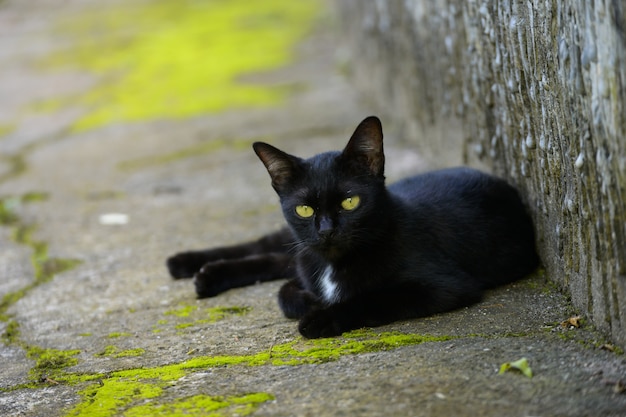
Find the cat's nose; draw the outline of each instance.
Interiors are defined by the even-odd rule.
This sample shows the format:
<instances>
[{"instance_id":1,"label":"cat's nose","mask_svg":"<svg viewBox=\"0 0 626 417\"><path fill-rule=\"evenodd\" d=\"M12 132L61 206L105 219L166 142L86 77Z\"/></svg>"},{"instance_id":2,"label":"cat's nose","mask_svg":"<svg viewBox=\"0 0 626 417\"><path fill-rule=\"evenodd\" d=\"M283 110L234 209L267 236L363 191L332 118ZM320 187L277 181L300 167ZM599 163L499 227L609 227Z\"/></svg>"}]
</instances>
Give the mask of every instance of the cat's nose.
<instances>
[{"instance_id":1,"label":"cat's nose","mask_svg":"<svg viewBox=\"0 0 626 417\"><path fill-rule=\"evenodd\" d=\"M318 227L318 234L320 237L327 238L331 236L334 230L334 228L333 223L331 219L325 216L324 216L320 218L320 219Z\"/></svg>"}]
</instances>

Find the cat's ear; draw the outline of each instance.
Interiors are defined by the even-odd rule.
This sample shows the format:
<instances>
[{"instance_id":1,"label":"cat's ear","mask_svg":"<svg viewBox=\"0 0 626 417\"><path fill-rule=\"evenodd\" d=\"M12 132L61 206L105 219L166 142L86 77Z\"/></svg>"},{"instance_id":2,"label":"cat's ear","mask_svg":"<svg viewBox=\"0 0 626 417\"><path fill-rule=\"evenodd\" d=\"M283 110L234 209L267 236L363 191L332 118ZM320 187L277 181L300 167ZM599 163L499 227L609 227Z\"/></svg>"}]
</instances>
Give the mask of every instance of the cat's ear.
<instances>
[{"instance_id":1,"label":"cat's ear","mask_svg":"<svg viewBox=\"0 0 626 417\"><path fill-rule=\"evenodd\" d=\"M383 148L383 140L382 125L379 119L373 115L363 120L357 127L342 154L348 160L355 161L360 164L365 166L370 170L373 175L381 177L384 175L384 164L385 160Z\"/></svg>"},{"instance_id":2,"label":"cat's ear","mask_svg":"<svg viewBox=\"0 0 626 417\"><path fill-rule=\"evenodd\" d=\"M265 166L271 178L273 187L278 193L284 188L299 170L299 163L300 159L294 156L288 154L266 143L260 142L254 142L253 147L254 151Z\"/></svg>"}]
</instances>

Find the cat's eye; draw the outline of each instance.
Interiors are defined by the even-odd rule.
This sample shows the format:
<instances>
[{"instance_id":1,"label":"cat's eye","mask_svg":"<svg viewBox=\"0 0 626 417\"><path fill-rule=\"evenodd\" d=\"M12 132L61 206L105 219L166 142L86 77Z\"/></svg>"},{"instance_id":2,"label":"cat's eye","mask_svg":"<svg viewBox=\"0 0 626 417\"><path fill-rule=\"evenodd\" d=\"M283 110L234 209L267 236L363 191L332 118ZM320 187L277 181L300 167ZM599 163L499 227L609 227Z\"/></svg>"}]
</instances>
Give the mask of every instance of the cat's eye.
<instances>
[{"instance_id":1,"label":"cat's eye","mask_svg":"<svg viewBox=\"0 0 626 417\"><path fill-rule=\"evenodd\" d=\"M297 215L303 218L308 218L314 215L314 209L311 207L307 205L300 205L296 206L295 211Z\"/></svg>"},{"instance_id":2,"label":"cat's eye","mask_svg":"<svg viewBox=\"0 0 626 417\"><path fill-rule=\"evenodd\" d=\"M342 208L348 211L354 210L355 209L359 206L360 202L360 197L355 195L356 196L349 197L343 200L341 203Z\"/></svg>"}]
</instances>

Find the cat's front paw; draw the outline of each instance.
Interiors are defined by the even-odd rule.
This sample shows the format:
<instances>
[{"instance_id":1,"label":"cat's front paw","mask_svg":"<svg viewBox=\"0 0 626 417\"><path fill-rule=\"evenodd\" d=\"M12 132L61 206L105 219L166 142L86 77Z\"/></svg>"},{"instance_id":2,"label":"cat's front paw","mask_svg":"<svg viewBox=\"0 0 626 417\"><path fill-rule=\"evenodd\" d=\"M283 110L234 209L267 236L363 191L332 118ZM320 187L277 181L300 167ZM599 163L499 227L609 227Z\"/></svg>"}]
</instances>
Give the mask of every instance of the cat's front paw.
<instances>
[{"instance_id":1,"label":"cat's front paw","mask_svg":"<svg viewBox=\"0 0 626 417\"><path fill-rule=\"evenodd\" d=\"M222 267L225 262L217 262L209 263L203 266L194 276L194 280L193 280L198 298L202 298L213 297L228 289L228 288L225 284L226 277L223 272L224 272Z\"/></svg>"},{"instance_id":2,"label":"cat's front paw","mask_svg":"<svg viewBox=\"0 0 626 417\"><path fill-rule=\"evenodd\" d=\"M296 280L290 280L281 287L278 296L278 300L279 306L287 318L294 319L300 319L313 309L320 307L319 300L313 293L302 289Z\"/></svg>"},{"instance_id":3,"label":"cat's front paw","mask_svg":"<svg viewBox=\"0 0 626 417\"><path fill-rule=\"evenodd\" d=\"M331 337L340 335L346 330L338 318L329 309L317 309L319 310L314 310L305 315L300 321L298 327L299 332L305 337L310 339L326 337Z\"/></svg>"},{"instance_id":4,"label":"cat's front paw","mask_svg":"<svg viewBox=\"0 0 626 417\"><path fill-rule=\"evenodd\" d=\"M203 266L197 254L193 252L182 252L169 257L166 261L166 265L170 274L174 279L189 278L193 277L196 272Z\"/></svg>"}]
</instances>

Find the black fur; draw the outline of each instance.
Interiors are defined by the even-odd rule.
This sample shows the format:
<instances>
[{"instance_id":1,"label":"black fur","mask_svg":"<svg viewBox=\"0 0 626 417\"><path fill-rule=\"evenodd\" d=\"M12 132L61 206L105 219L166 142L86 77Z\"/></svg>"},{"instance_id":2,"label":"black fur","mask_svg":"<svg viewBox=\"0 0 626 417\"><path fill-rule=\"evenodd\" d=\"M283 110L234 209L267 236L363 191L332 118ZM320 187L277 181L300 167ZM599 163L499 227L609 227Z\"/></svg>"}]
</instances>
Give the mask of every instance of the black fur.
<instances>
[{"instance_id":1,"label":"black fur","mask_svg":"<svg viewBox=\"0 0 626 417\"><path fill-rule=\"evenodd\" d=\"M289 227L251 243L202 251L180 253L168 259L167 264L173 278L194 276L198 297L213 296L232 288L274 279L291 278L279 291L279 305L287 317L299 319L299 330L304 336L312 338L337 335L355 328L380 325L399 320L431 315L469 305L480 300L483 290L522 278L537 267L539 261L535 251L533 225L515 189L502 180L469 168L446 169L412 177L386 187L384 179L384 160L381 123L376 117L369 117L359 124L344 151L323 153L306 160L287 154L265 143L254 143L254 150L268 170ZM342 207L342 200L356 196L360 198L358 206L350 211ZM297 205L305 205L314 209L314 215L304 218L294 211ZM329 276L327 286L322 283L324 274Z\"/></svg>"}]
</instances>

